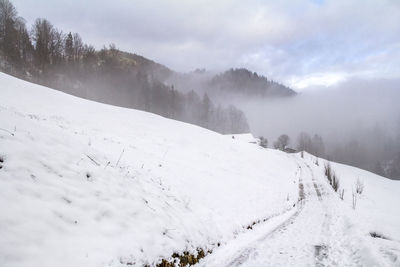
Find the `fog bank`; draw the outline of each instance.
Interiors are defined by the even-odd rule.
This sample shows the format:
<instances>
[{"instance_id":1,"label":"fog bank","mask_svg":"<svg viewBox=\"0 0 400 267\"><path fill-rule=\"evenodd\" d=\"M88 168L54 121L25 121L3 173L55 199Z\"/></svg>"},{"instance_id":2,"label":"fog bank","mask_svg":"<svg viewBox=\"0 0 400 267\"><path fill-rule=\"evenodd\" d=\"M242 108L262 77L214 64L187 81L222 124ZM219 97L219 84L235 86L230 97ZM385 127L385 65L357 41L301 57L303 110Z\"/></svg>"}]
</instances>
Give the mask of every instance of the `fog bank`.
<instances>
[{"instance_id":1,"label":"fog bank","mask_svg":"<svg viewBox=\"0 0 400 267\"><path fill-rule=\"evenodd\" d=\"M281 98L269 100L263 100L235 101L245 110L249 120L252 131L255 135L264 135L273 139L284 132L295 138L300 131L306 131L312 133L319 133L327 137L332 135L337 136L359 134L363 129L377 126L383 128L389 133L394 134L400 125L400 107L399 103L400 91L397 81L372 82L364 81L359 81L355 82L350 82L337 87L323 90L309 90L290 98Z\"/></svg>"},{"instance_id":2,"label":"fog bank","mask_svg":"<svg viewBox=\"0 0 400 267\"><path fill-rule=\"evenodd\" d=\"M244 110L248 118L252 133L256 136L263 136L268 138L270 147L280 134L286 133L291 139L289 146L297 148L297 138L300 132L305 132L311 135L317 134L322 136L325 144L325 157L329 157L337 161L353 165L373 171L378 168L377 163L382 169L389 168L388 165L398 164L394 162L395 158L400 157L400 89L398 80L377 80L371 81L360 80L347 82L335 87L311 89L289 98L281 98L270 100L234 100L235 104ZM400 172L397 176L391 178L400 178Z\"/></svg>"}]
</instances>

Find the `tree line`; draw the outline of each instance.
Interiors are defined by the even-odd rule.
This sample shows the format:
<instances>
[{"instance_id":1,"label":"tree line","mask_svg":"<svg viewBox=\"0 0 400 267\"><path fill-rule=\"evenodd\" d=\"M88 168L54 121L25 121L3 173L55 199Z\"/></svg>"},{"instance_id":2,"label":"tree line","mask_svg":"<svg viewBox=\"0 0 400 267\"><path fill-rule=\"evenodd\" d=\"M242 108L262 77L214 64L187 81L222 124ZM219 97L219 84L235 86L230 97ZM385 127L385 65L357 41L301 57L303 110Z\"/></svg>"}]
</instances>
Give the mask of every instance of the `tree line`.
<instances>
[{"instance_id":1,"label":"tree line","mask_svg":"<svg viewBox=\"0 0 400 267\"><path fill-rule=\"evenodd\" d=\"M249 97L265 98L270 97L285 97L292 96L296 94L293 90L281 84L274 81L270 80L260 74L259 76L256 72L252 72L244 68L237 69L230 69L222 73L217 75L212 78L208 85L212 91L213 91L217 94L221 94L223 95L229 93L240 94Z\"/></svg>"},{"instance_id":2,"label":"tree line","mask_svg":"<svg viewBox=\"0 0 400 267\"><path fill-rule=\"evenodd\" d=\"M273 143L273 148L278 150L294 152L301 151L305 151L318 157L322 157L326 156L325 151L325 146L322 138L320 135L316 134L311 138L309 134L305 132L301 132L297 137L297 141L296 150L290 147L291 139L287 134L281 134ZM259 145L265 148L269 147L268 146L268 139L260 135L259 140Z\"/></svg>"},{"instance_id":3,"label":"tree line","mask_svg":"<svg viewBox=\"0 0 400 267\"><path fill-rule=\"evenodd\" d=\"M288 152L300 152L305 151L317 157L321 157L341 163L362 168L388 178L395 179L400 179L400 134L395 138L385 135L383 131L378 128L374 128L369 130L365 130L364 133L353 137L347 141L338 140L334 143L329 143L326 145L321 135L315 134L312 136L306 132L300 132L295 141L291 145L291 138L286 134L281 134L273 144L273 148ZM268 147L268 139L262 136L259 139L259 145L265 148ZM375 140L375 142L369 142L369 140Z\"/></svg>"},{"instance_id":4,"label":"tree line","mask_svg":"<svg viewBox=\"0 0 400 267\"><path fill-rule=\"evenodd\" d=\"M206 93L200 97L194 90L184 93L175 89L173 85L167 85L163 82L172 71L165 67L143 57L118 50L113 44L98 50L94 46L85 44L79 34L70 32L66 33L55 27L49 20L42 18L37 18L29 31L24 19L18 16L18 12L9 0L0 0L0 69L4 72L26 80L53 88L82 97L100 102L152 112L170 118L198 125L222 133L242 133L250 131L247 120L243 112L232 105L222 107L215 104Z\"/></svg>"}]
</instances>

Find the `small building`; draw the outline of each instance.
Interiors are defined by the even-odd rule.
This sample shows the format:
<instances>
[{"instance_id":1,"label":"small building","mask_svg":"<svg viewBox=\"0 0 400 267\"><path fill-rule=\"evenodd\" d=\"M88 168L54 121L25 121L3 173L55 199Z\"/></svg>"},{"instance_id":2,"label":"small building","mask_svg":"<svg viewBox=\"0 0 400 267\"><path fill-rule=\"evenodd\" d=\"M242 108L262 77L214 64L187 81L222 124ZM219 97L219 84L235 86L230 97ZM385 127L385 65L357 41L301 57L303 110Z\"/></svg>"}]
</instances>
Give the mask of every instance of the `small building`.
<instances>
[{"instance_id":1,"label":"small building","mask_svg":"<svg viewBox=\"0 0 400 267\"><path fill-rule=\"evenodd\" d=\"M297 150L294 149L289 147L287 147L283 149L284 152L289 153L297 153Z\"/></svg>"}]
</instances>

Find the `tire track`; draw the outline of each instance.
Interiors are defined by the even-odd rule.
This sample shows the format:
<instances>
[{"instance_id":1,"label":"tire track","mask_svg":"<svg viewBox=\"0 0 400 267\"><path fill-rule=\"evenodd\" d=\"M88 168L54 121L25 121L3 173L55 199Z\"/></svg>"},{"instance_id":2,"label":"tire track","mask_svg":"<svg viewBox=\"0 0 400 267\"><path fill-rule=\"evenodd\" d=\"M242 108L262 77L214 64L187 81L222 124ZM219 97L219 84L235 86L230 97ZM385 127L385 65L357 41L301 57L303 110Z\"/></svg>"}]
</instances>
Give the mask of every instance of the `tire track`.
<instances>
[{"instance_id":1,"label":"tire track","mask_svg":"<svg viewBox=\"0 0 400 267\"><path fill-rule=\"evenodd\" d=\"M298 182L298 192L299 196L297 210L292 209L291 213L287 213L277 217L255 229L253 233L238 240L233 240L222 249L218 251L214 258L204 261L200 266L280 266L315 266L319 267L330 266L380 266L379 261L374 259L373 255L365 255L367 246L363 245L364 238L351 230L351 221L342 210L338 197L324 187L323 176L319 177L314 174L314 168L303 161L295 159L298 167L295 177Z\"/></svg>"},{"instance_id":2,"label":"tire track","mask_svg":"<svg viewBox=\"0 0 400 267\"><path fill-rule=\"evenodd\" d=\"M307 167L311 175L313 184L315 190L319 201L322 201L322 195L318 185L317 186L316 180L314 174L314 173L311 168L310 165L305 162L304 163Z\"/></svg>"},{"instance_id":3,"label":"tire track","mask_svg":"<svg viewBox=\"0 0 400 267\"><path fill-rule=\"evenodd\" d=\"M246 262L249 258L257 249L257 244L264 241L271 236L273 236L275 233L284 231L289 225L293 224L296 219L304 206L305 197L303 179L302 181L303 171L301 165L297 162L298 170L295 174L299 176L298 180L299 182L298 190L299 188L299 193L298 204L300 204L297 211L287 219L272 230L267 233L263 236L254 241L252 246L246 248L238 253L239 255L230 262L225 266L239 266Z\"/></svg>"},{"instance_id":4,"label":"tire track","mask_svg":"<svg viewBox=\"0 0 400 267\"><path fill-rule=\"evenodd\" d=\"M235 258L225 266L227 267L234 266L239 266L245 263L249 258L257 249L257 244L264 241L275 234L284 230L290 225L293 224L296 219L300 213L302 208L300 207L297 211L286 220L282 223L280 224L274 229L258 239L254 241L252 245L246 248L239 252L239 256Z\"/></svg>"},{"instance_id":5,"label":"tire track","mask_svg":"<svg viewBox=\"0 0 400 267\"><path fill-rule=\"evenodd\" d=\"M295 224L295 221L305 206L306 200L305 188L303 179L304 175L304 165L298 162L297 161L298 169L297 173L298 177L298 192L299 196L298 201L299 206L297 211L289 218L273 230L260 238L256 240L252 246L245 249L240 252L238 257L229 262L226 266L239 266L247 262L250 256L254 254L257 249L257 245L261 242L265 242L268 238L272 237L276 234L281 234L285 232L291 225ZM309 172L313 175L311 171Z\"/></svg>"},{"instance_id":6,"label":"tire track","mask_svg":"<svg viewBox=\"0 0 400 267\"><path fill-rule=\"evenodd\" d=\"M261 230L251 238L250 239L244 236L242 240L233 241L201 264L198 266L273 266L277 265L282 266L295 266L300 262L307 263L304 265L311 266L317 263L315 259L319 256L321 264L324 260L324 255L325 248L323 244L318 247L318 255L314 247L319 241L310 242L314 237L318 237L322 231L322 227L326 224L324 221L324 211L321 204L322 198L321 194L316 193L319 188L313 187L313 183L317 184L313 176L312 170L309 170L303 161L295 159L298 167L295 177L298 182L298 204L295 211L281 218L277 217L268 223L260 225L260 227L265 227L265 230Z\"/></svg>"},{"instance_id":7,"label":"tire track","mask_svg":"<svg viewBox=\"0 0 400 267\"><path fill-rule=\"evenodd\" d=\"M319 243L321 244L314 245L315 266L319 267L323 267L326 266L326 262L329 256L329 246L324 242ZM315 178L314 173L310 165L305 162L304 163L307 167L310 173L312 182L318 199L322 206L323 200L321 192ZM322 237L326 236L329 231L329 226L331 218L326 211L327 209L324 204L324 211L325 209L323 223L320 236Z\"/></svg>"}]
</instances>

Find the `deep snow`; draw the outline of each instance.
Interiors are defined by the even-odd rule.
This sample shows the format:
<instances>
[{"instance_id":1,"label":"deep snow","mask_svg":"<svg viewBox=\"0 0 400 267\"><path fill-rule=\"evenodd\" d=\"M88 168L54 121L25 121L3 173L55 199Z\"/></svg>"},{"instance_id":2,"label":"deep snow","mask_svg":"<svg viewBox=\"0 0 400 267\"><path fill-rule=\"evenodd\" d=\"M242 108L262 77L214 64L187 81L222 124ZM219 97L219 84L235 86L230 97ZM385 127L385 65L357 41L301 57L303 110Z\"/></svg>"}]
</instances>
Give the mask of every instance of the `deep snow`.
<instances>
[{"instance_id":1,"label":"deep snow","mask_svg":"<svg viewBox=\"0 0 400 267\"><path fill-rule=\"evenodd\" d=\"M306 154L305 159L230 138L205 129L144 112L101 104L81 99L0 73L0 266L117 266L155 264L177 252L188 251L195 254L197 249L214 250L199 265L227 264L239 257L242 251L250 251L241 263L253 266L318 262L314 247L322 242L338 250L348 248L356 253L356 258L348 257L341 263L356 264L400 265L400 213L397 206L400 201L400 184L352 167L331 163L345 190L345 200L341 201L328 185L323 174L323 159L316 167L314 156ZM359 198L356 210L351 209L351 189L358 177L365 183L365 190ZM332 217L330 231L305 231L305 227L321 226L321 218L327 214ZM277 244L286 248L286 254L276 257L261 253L263 245L278 254ZM298 204L300 181L305 186L306 200ZM325 194L322 200L317 197L313 187L313 178ZM334 238L338 234L346 239L346 246L335 247ZM369 236L370 231L379 232L393 240L376 239ZM270 218L247 231L247 225L266 218ZM353 247L362 241L365 248L361 253ZM288 232L278 233L289 222ZM296 236L289 233L296 230L303 231ZM304 260L292 261L289 256ZM288 249L299 245L302 249Z\"/></svg>"}]
</instances>

